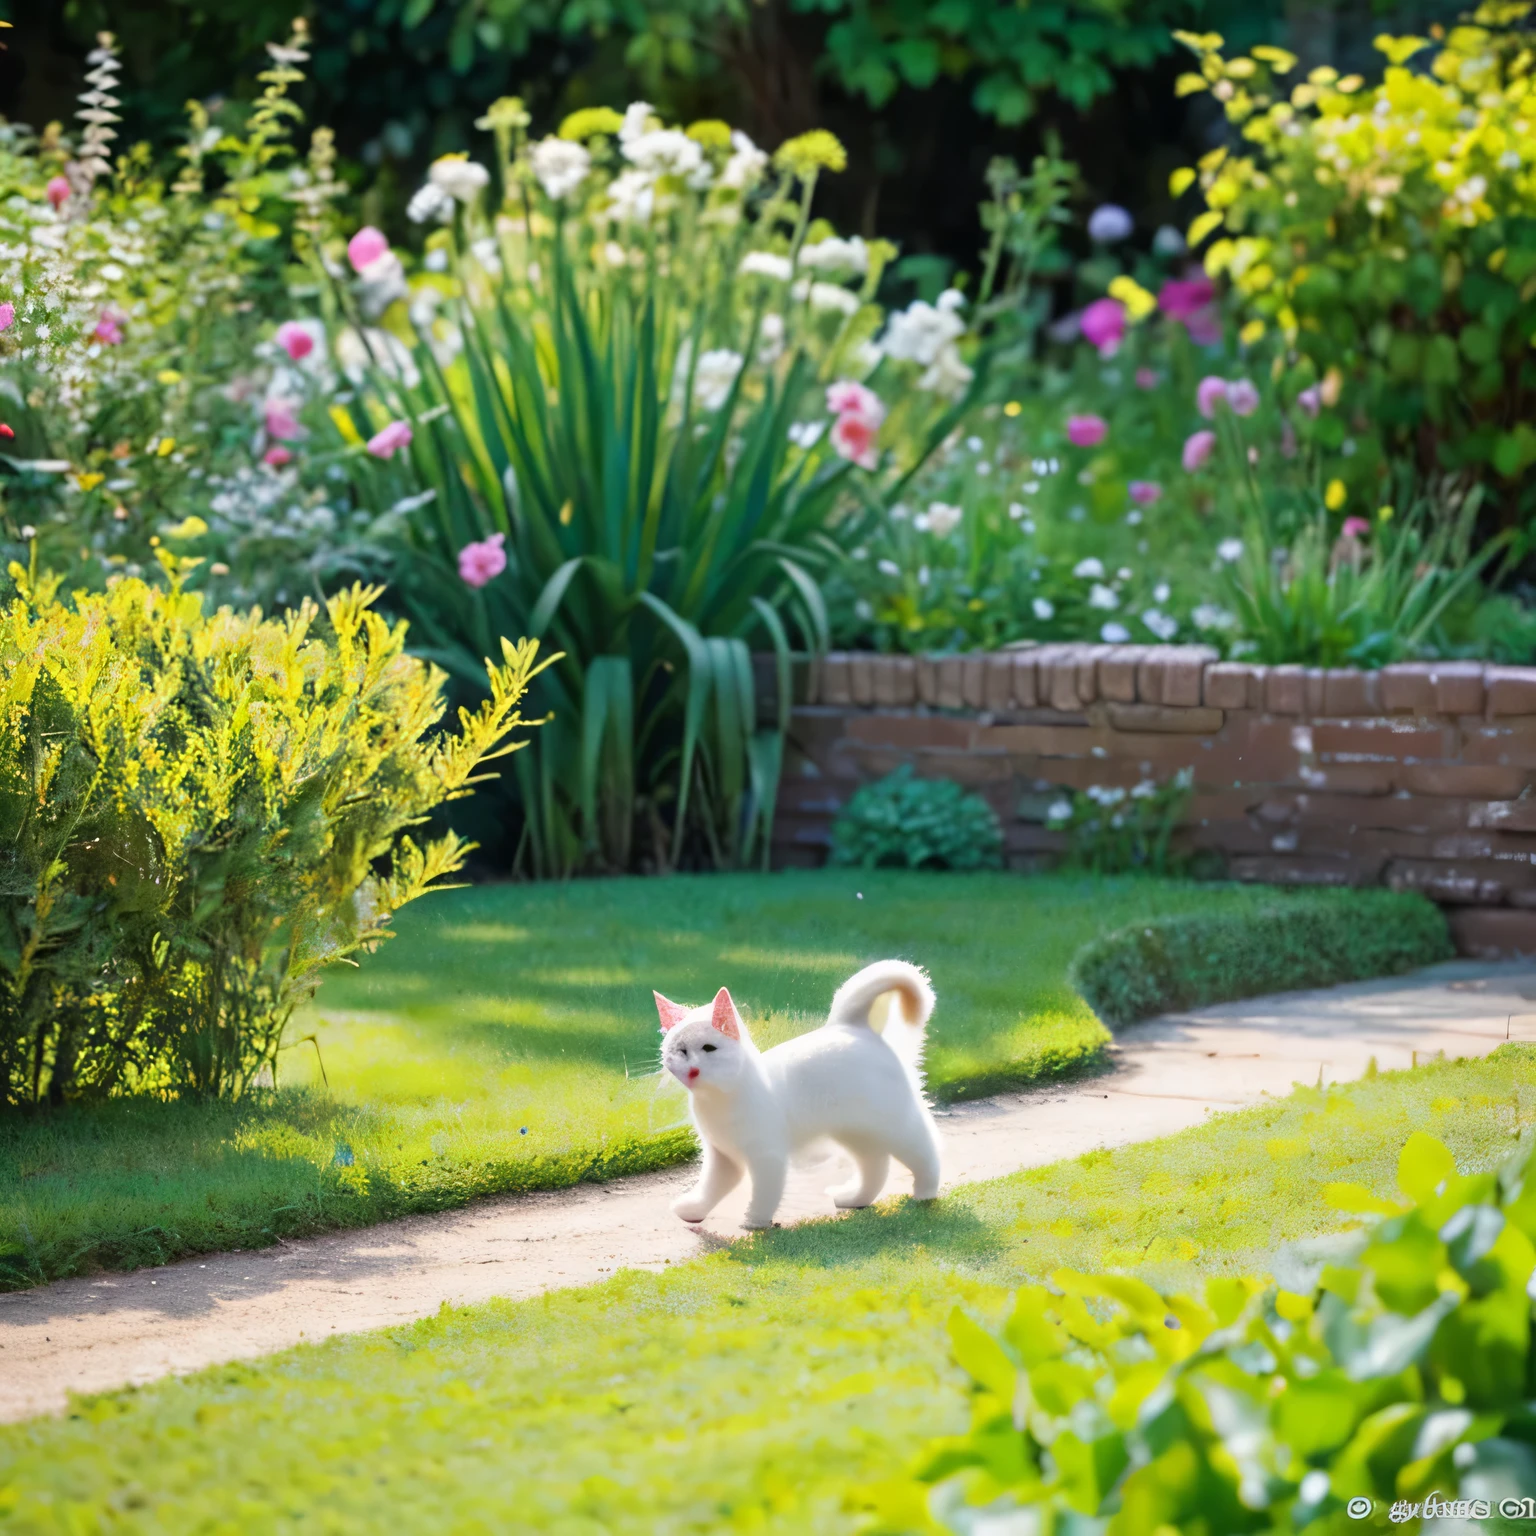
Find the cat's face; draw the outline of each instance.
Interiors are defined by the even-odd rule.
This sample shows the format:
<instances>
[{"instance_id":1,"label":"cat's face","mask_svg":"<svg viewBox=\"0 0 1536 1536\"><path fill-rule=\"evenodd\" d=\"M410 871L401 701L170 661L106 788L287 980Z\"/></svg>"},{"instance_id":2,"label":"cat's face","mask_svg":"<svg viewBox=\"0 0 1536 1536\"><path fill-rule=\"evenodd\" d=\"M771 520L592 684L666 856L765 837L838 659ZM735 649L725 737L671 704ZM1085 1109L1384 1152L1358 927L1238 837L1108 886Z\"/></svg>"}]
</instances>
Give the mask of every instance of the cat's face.
<instances>
[{"instance_id":1,"label":"cat's face","mask_svg":"<svg viewBox=\"0 0 1536 1536\"><path fill-rule=\"evenodd\" d=\"M727 989L722 988L711 1004L691 1009L655 994L663 1033L662 1066L689 1089L729 1086L739 1076L745 1053L744 1026Z\"/></svg>"}]
</instances>

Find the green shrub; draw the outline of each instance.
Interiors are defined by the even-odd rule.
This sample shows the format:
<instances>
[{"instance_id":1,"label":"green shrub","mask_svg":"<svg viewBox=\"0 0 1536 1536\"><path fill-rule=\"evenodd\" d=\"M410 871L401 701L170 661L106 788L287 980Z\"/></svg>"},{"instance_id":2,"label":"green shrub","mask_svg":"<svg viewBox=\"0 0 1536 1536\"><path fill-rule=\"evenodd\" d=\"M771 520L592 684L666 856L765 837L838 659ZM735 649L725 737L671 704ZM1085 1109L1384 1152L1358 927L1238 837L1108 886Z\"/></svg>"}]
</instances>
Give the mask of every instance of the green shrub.
<instances>
[{"instance_id":1,"label":"green shrub","mask_svg":"<svg viewBox=\"0 0 1536 1536\"><path fill-rule=\"evenodd\" d=\"M1446 1516L1456 1522L1518 1516L1536 1488L1536 1424L1528 1404L1536 1374L1528 1287L1536 1266L1536 1179L1527 1142L1497 1171L1461 1175L1443 1143L1417 1132L1401 1150L1398 1179L1406 1201L1385 1201L1360 1184L1329 1185L1329 1202L1364 1219L1361 1228L1330 1244L1285 1255L1286 1286L1226 1277L1207 1281L1203 1300L1159 1292L1137 1278L1056 1272L1051 1284L1022 1287L997 1337L956 1308L950 1324L956 1358L974 1382L971 1431L931 1445L918 1479L935 1484L928 1507L946 1529L966 1533L995 1528L1133 1536L1150 1533L1345 1532Z\"/></svg>"},{"instance_id":2,"label":"green shrub","mask_svg":"<svg viewBox=\"0 0 1536 1536\"><path fill-rule=\"evenodd\" d=\"M1053 802L1047 813L1047 823L1053 830L1066 831L1071 842L1068 863L1100 874L1167 873L1170 868L1169 841L1189 802L1193 775L1184 768L1159 785L1149 777L1129 790L1119 787L1093 786Z\"/></svg>"},{"instance_id":3,"label":"green shrub","mask_svg":"<svg viewBox=\"0 0 1536 1536\"><path fill-rule=\"evenodd\" d=\"M503 663L487 665L491 696L475 715L461 710L458 734L441 733L444 674L404 653L405 632L371 611L378 590L356 587L329 600L324 630L314 603L273 620L223 609L205 616L200 597L183 591L178 561L165 556L169 590L124 578L105 594L57 600L57 580L10 568L19 591L5 610L0 642L0 1093L0 1104L32 1103L120 1089L238 1093L275 1060L291 1010L312 993L324 968L388 936L391 915L461 866L469 846L453 833L421 845L408 834L436 805L469 793L481 763L516 748L502 743L523 722L516 708L535 669L536 642L503 643Z\"/></svg>"},{"instance_id":4,"label":"green shrub","mask_svg":"<svg viewBox=\"0 0 1536 1536\"><path fill-rule=\"evenodd\" d=\"M885 778L857 790L835 820L832 831L832 862L839 865L970 870L997 868L1002 864L1003 834L996 815L986 801L949 780L917 778L906 764Z\"/></svg>"},{"instance_id":5,"label":"green shrub","mask_svg":"<svg viewBox=\"0 0 1536 1536\"><path fill-rule=\"evenodd\" d=\"M1073 961L1068 978L1106 1024L1115 1026L1162 1013L1271 992L1302 989L1392 974L1449 958L1453 951L1444 919L1434 905L1418 894L1381 891L1276 893L1272 907L1249 913L1194 915L1129 926L1088 943Z\"/></svg>"}]
</instances>

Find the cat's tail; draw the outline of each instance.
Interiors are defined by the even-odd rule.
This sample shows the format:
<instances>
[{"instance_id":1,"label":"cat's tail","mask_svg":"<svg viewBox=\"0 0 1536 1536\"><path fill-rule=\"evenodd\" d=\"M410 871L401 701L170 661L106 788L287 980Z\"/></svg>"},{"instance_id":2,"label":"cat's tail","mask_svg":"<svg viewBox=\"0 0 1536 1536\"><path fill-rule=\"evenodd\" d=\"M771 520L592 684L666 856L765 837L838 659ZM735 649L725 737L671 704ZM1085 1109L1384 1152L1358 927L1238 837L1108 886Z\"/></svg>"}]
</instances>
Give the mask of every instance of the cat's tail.
<instances>
[{"instance_id":1,"label":"cat's tail","mask_svg":"<svg viewBox=\"0 0 1536 1536\"><path fill-rule=\"evenodd\" d=\"M861 970L842 985L835 994L829 1016L829 1023L871 1027L870 1010L877 999L895 993L896 1003L888 1012L882 1035L921 1087L926 1025L935 1007L935 995L925 971L907 962L893 959L877 962Z\"/></svg>"}]
</instances>

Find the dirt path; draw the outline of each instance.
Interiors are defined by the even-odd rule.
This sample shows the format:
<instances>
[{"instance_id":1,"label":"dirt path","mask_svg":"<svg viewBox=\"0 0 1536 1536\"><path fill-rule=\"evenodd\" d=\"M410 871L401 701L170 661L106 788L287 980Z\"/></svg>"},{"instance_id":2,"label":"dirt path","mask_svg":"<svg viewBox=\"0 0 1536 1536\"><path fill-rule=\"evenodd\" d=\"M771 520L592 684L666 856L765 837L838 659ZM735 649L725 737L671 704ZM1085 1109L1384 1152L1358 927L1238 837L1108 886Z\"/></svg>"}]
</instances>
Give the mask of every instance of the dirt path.
<instances>
[{"instance_id":1,"label":"dirt path","mask_svg":"<svg viewBox=\"0 0 1536 1536\"><path fill-rule=\"evenodd\" d=\"M488 1200L463 1210L133 1273L67 1281L0 1298L0 1420L61 1410L68 1391L98 1391L282 1349L298 1342L417 1319L440 1307L594 1282L622 1267L661 1268L731 1240L746 1199L742 1190L697 1232L676 1221L667 1206L693 1174L687 1168L574 1190ZM1178 1131L1216 1113L1289 1091L1294 1083L1340 1082L1362 1075L1372 1057L1387 1071L1442 1052L1451 1057L1483 1055L1507 1039L1536 1040L1536 967L1456 962L1409 977L1255 1000L1160 1019L1121 1032L1112 1073L1070 1084L955 1107L943 1116L946 1188ZM796 1172L780 1213L781 1222L834 1214L824 1189L847 1176L836 1160Z\"/></svg>"}]
</instances>

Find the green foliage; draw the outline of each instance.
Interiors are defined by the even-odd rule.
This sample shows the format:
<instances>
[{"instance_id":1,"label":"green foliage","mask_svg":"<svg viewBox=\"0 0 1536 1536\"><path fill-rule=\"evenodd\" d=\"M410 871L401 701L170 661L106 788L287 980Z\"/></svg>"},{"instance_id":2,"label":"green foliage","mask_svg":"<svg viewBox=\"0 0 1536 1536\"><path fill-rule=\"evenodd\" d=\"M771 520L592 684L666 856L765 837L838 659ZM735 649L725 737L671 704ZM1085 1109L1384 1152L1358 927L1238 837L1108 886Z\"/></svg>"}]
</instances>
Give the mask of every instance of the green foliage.
<instances>
[{"instance_id":1,"label":"green foliage","mask_svg":"<svg viewBox=\"0 0 1536 1536\"><path fill-rule=\"evenodd\" d=\"M996 814L983 798L946 779L916 778L910 766L905 764L880 781L860 787L837 816L832 829L832 862L866 868L891 867L973 870L1000 867L1003 861L1003 833Z\"/></svg>"},{"instance_id":2,"label":"green foliage","mask_svg":"<svg viewBox=\"0 0 1536 1536\"><path fill-rule=\"evenodd\" d=\"M1322 891L1267 893L1261 909L1238 913L1225 911L1130 926L1089 942L1073 961L1069 977L1101 1019L1114 1027L1150 1016L1263 993L1310 988L1400 972L1448 958L1453 953L1444 919L1437 908L1417 894L1374 890L1354 892Z\"/></svg>"},{"instance_id":3,"label":"green foliage","mask_svg":"<svg viewBox=\"0 0 1536 1536\"><path fill-rule=\"evenodd\" d=\"M0 918L0 1104L36 1103L127 1088L238 1095L274 1059L293 1008L312 993L324 968L388 936L391 915L461 866L469 847L453 833L421 845L407 833L437 805L469 793L481 763L516 748L500 744L523 723L516 707L535 671L536 643L503 644L504 663L488 666L491 696L474 715L461 710L458 735L440 733L443 674L404 654L404 626L389 627L370 607L379 592L356 587L330 600L324 630L312 602L276 621L223 609L210 617L182 586L177 562L167 556L168 590L123 578L106 595L56 599L57 581L11 566L16 588L0 639L0 874L7 900Z\"/></svg>"},{"instance_id":4,"label":"green foliage","mask_svg":"<svg viewBox=\"0 0 1536 1536\"><path fill-rule=\"evenodd\" d=\"M1275 47L1227 60L1216 35L1182 38L1199 56L1198 72L1182 77L1180 92L1213 91L1236 131L1236 142L1175 175L1175 192L1198 181L1209 208L1191 227L1192 244L1224 229L1204 256L1208 272L1229 274L1241 302L1285 341L1284 390L1290 395L1329 377L1334 383L1323 425L1331 453L1326 479L1337 475L1369 505L1377 498L1380 456L1345 449L1358 421L1378 434L1388 455L1414 462L1423 475L1471 470L1485 482L1508 523L1532 511L1536 436L1525 419L1536 314L1529 301L1536 260L1536 223L1530 218L1529 5L1485 5L1437 45L1422 37L1376 38L1387 68L1379 86L1325 67L1300 80L1295 57Z\"/></svg>"},{"instance_id":5,"label":"green foliage","mask_svg":"<svg viewBox=\"0 0 1536 1536\"><path fill-rule=\"evenodd\" d=\"M565 654L536 694L552 719L519 766L526 866L543 875L587 868L742 867L765 860L789 707L790 633L813 651L827 644L826 614L814 577L831 523L854 520L906 478L953 422L976 378L957 350L963 320L924 363L872 355L866 344L884 317L873 296L888 247L840 240L808 218L817 176L843 153L830 134L812 133L781 147L771 174L765 155L718 123L665 131L641 103L624 132L642 164L658 155L674 168L644 171L606 135L525 142L526 115L514 101L495 107L506 204L494 221L474 202L455 217L448 282L426 275L419 291L442 307L453 334L446 358L433 351L442 338L402 296L383 323L417 328L414 357L388 332L363 326L347 292L337 289L352 346L374 356L358 399L333 415L352 442L342 456L365 506L390 509L377 533L395 555L392 598L412 619L416 647L469 684L499 634L550 636ZM853 448L840 438L832 384L871 400L868 442ZM413 423L414 441L398 458L363 450L362 441L392 420ZM750 647L776 656L772 703L761 725ZM443 197L436 187L463 162L439 162L424 193Z\"/></svg>"},{"instance_id":6,"label":"green foliage","mask_svg":"<svg viewBox=\"0 0 1536 1536\"><path fill-rule=\"evenodd\" d=\"M1094 786L1055 802L1048 810L1047 825L1069 835L1069 864L1104 874L1147 873L1162 874L1170 870L1169 842L1189 803L1193 774L1185 768L1161 784L1146 778L1130 789Z\"/></svg>"},{"instance_id":7,"label":"green foliage","mask_svg":"<svg viewBox=\"0 0 1536 1536\"><path fill-rule=\"evenodd\" d=\"M861 1520L902 1536L927 1529L926 1487L891 1475L928 1436L965 1431L968 1397L947 1346L943 1319L958 1304L990 1325L1003 1319L1010 1289L1058 1270L1135 1272L1167 1285L1199 1272L1263 1273L1276 1243L1331 1231L1341 1221L1321 1192L1340 1167L1381 1195L1392 1189L1398 1150L1414 1128L1433 1128L1466 1171L1496 1166L1536 1110L1536 1057L1510 1046L1490 1060L1441 1063L1220 1116L1183 1134L961 1187L930 1205L895 1200L845 1218L758 1234L657 1274L624 1268L600 1285L441 1311L429 1318L73 1402L67 1413L0 1427L0 1520L37 1536L62 1536L93 1520L129 1533L194 1529L228 1520L233 1485L245 1525L331 1522L358 1529L505 1528L512 1507L521 1531L563 1533L582 1526L619 1532L761 1531L769 1536L843 1536Z\"/></svg>"},{"instance_id":8,"label":"green foliage","mask_svg":"<svg viewBox=\"0 0 1536 1536\"><path fill-rule=\"evenodd\" d=\"M1536 1268L1536 1183L1529 1141L1496 1170L1462 1175L1446 1145L1420 1131L1407 1140L1398 1163L1403 1200L1386 1200L1359 1183L1327 1186L1330 1204L1365 1218L1362 1228L1280 1286L1229 1277L1206 1281L1203 1298L1159 1291L1136 1278L1057 1271L1050 1286L1023 1286L996 1336L957 1307L949 1323L955 1358L974 1382L970 1433L933 1444L919 1477L938 1485L931 1506L947 1529L965 1533L1009 1510L1035 1510L1047 1529L1070 1528L1086 1517L1105 1536L1138 1536L1150 1530L1343 1533L1382 1513L1398 1524L1422 1515L1488 1521L1502 1500L1528 1498L1536 1476L1536 1440L1527 1403L1536 1373L1527 1287Z\"/></svg>"}]
</instances>

